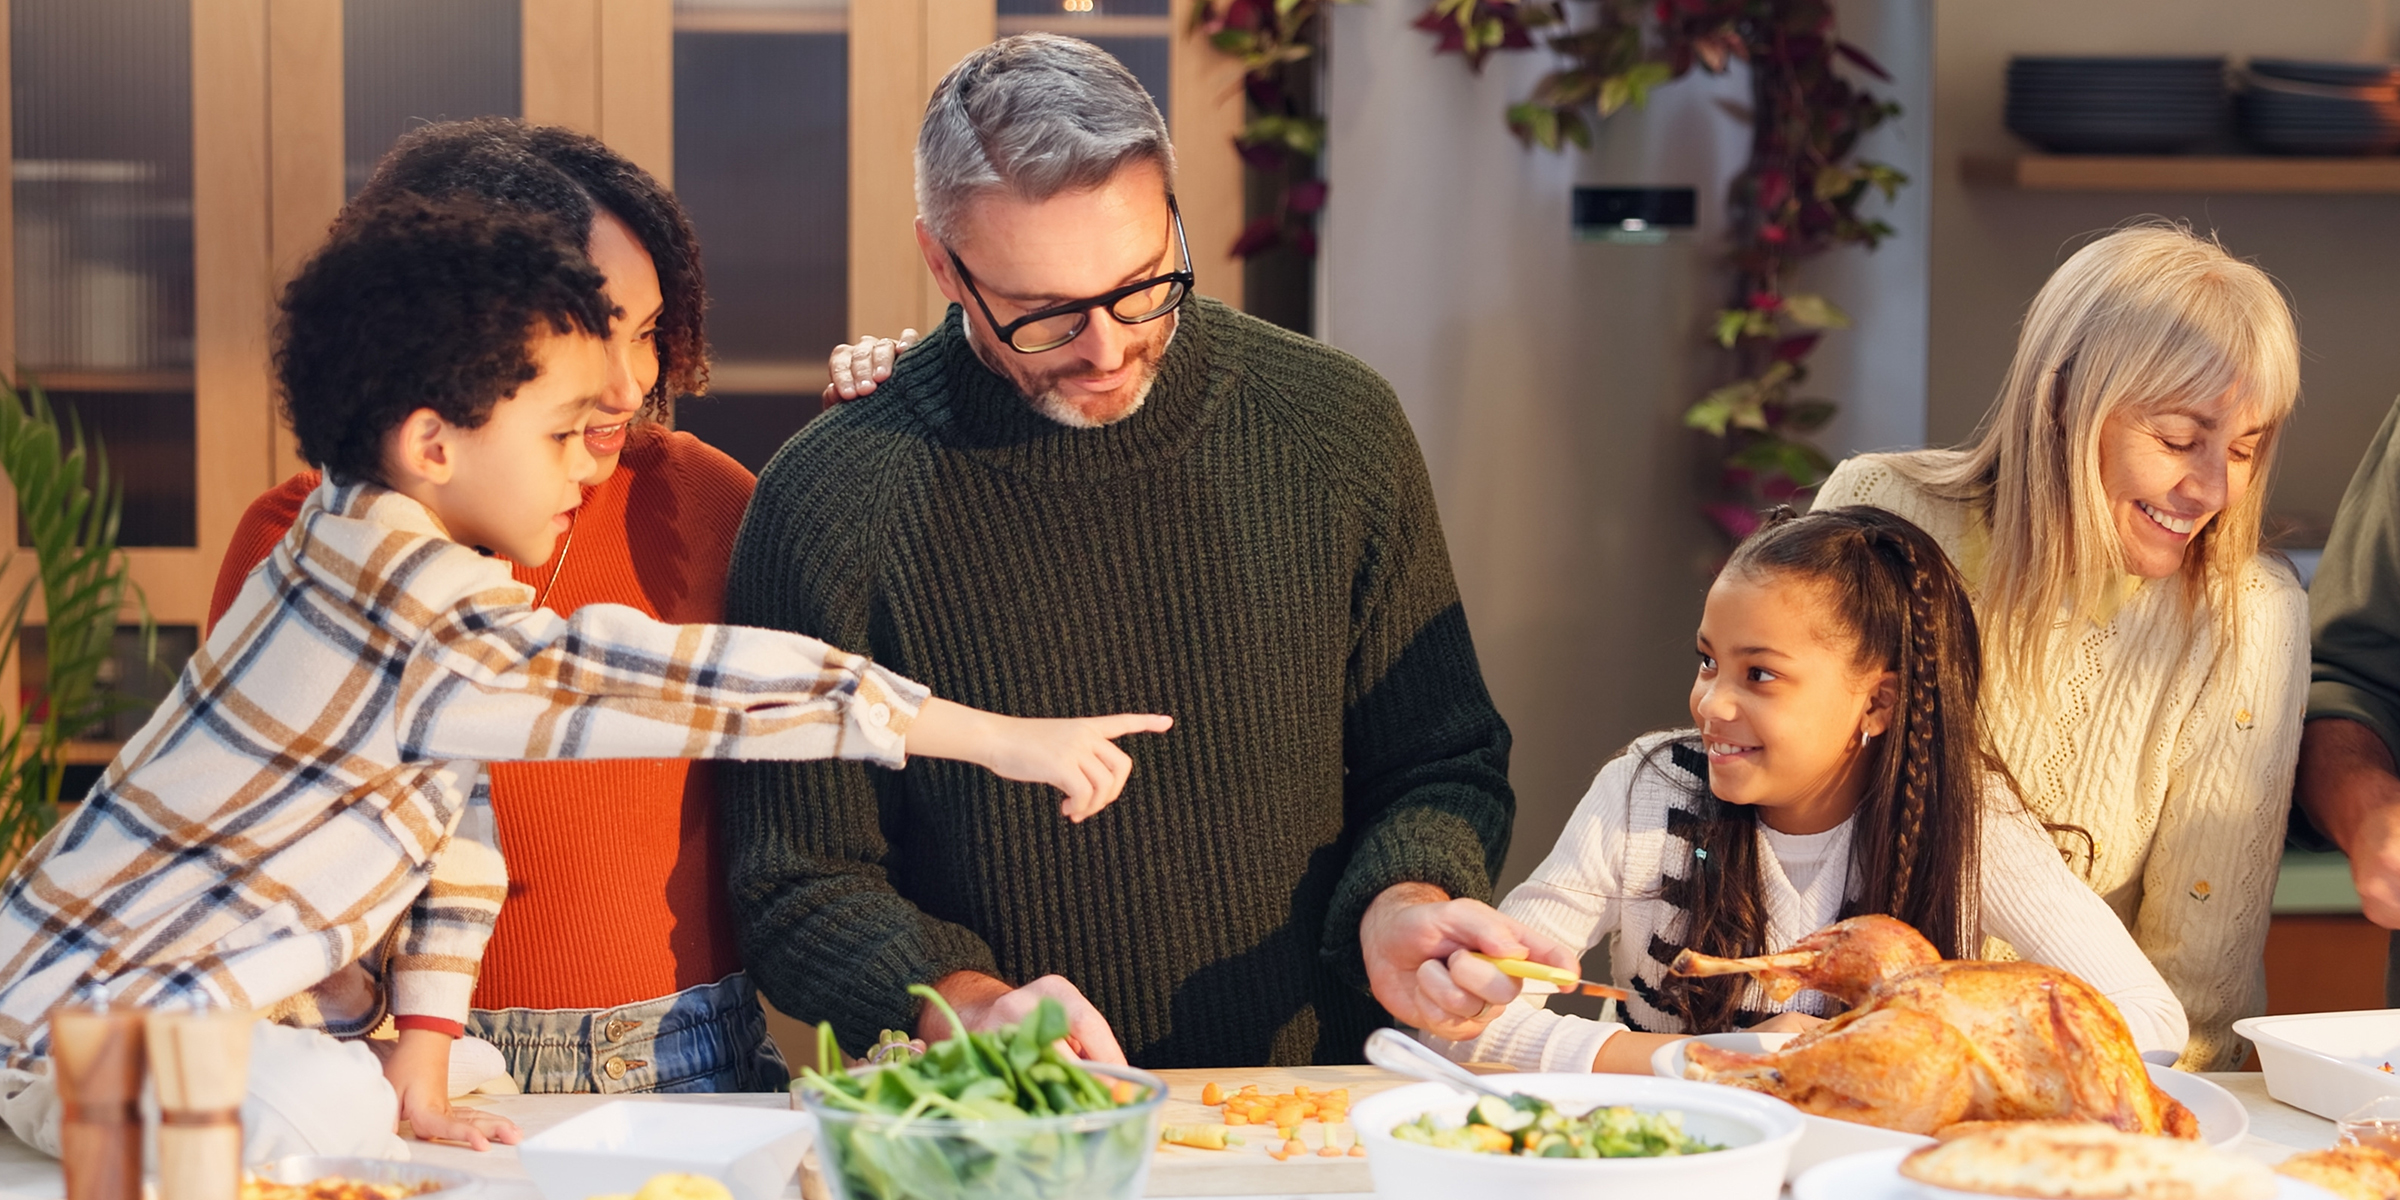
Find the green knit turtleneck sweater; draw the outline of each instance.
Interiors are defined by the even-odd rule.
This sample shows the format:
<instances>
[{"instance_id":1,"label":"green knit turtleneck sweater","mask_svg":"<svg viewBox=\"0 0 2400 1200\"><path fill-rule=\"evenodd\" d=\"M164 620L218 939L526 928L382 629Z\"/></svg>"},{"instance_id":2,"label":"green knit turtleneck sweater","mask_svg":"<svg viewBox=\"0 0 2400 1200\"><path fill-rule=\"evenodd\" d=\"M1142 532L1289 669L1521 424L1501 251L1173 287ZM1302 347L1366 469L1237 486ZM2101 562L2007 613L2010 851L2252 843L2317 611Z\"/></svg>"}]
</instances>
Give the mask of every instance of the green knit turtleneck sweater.
<instances>
[{"instance_id":1,"label":"green knit turtleneck sweater","mask_svg":"<svg viewBox=\"0 0 2400 1200\"><path fill-rule=\"evenodd\" d=\"M1019 716L1171 713L1173 732L1122 740L1136 767L1116 804L1079 826L1060 818L1056 793L955 762L922 759L895 773L844 762L727 764L722 770L722 831L741 946L749 972L779 1010L810 1021L830 1018L846 1049L861 1053L882 1028L914 1029L919 1005L904 988L968 968L1020 984L1053 972L1076 984L1108 1020L1134 1064L1157 1067L1353 1062L1385 1014L1366 989L1357 929L1364 908L1385 887L1412 880L1487 899L1513 820L1506 730L1481 681L1420 453L1389 386L1351 357L1204 299L1189 301L1145 407L1117 424L1076 431L1042 417L967 346L957 308L872 397L835 408L791 439L759 479L726 584L729 621L806 632L873 658L960 703Z\"/></svg>"}]
</instances>

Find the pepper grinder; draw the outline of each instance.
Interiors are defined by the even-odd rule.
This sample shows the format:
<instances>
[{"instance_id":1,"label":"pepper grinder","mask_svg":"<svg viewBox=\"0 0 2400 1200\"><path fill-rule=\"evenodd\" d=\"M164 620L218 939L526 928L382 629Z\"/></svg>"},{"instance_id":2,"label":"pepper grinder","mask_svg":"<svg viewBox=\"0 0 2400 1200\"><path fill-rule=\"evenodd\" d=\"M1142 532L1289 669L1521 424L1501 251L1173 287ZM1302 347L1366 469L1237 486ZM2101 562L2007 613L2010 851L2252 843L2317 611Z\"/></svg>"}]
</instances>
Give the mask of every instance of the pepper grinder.
<instances>
[{"instance_id":1,"label":"pepper grinder","mask_svg":"<svg viewBox=\"0 0 2400 1200\"><path fill-rule=\"evenodd\" d=\"M139 1106L144 1064L144 1018L140 1010L111 1002L104 991L92 986L51 1015L51 1069L62 1106L61 1153L67 1200L142 1200L142 1123Z\"/></svg>"},{"instance_id":2,"label":"pepper grinder","mask_svg":"<svg viewBox=\"0 0 2400 1200\"><path fill-rule=\"evenodd\" d=\"M189 1008L153 1011L146 1019L147 1049L153 1088L159 1107L158 1162L159 1200L238 1200L243 1162L241 1106L247 1091L247 1065L254 1019L247 1011L211 1008L197 996Z\"/></svg>"}]
</instances>

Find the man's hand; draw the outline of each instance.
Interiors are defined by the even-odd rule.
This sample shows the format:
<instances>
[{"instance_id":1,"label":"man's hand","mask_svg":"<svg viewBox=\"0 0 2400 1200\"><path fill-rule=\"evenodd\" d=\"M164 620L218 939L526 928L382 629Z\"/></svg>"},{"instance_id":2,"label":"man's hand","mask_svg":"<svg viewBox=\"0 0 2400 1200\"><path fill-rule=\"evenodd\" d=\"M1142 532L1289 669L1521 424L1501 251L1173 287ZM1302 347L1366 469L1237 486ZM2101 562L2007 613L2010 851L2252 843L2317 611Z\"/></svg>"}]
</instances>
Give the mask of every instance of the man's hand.
<instances>
[{"instance_id":1,"label":"man's hand","mask_svg":"<svg viewBox=\"0 0 2400 1200\"><path fill-rule=\"evenodd\" d=\"M404 1029L383 1063L384 1075L399 1097L399 1117L419 1140L460 1143L482 1152L495 1142L505 1145L516 1145L523 1136L514 1124L501 1116L450 1105L448 1093L451 1038L442 1033L419 1029Z\"/></svg>"},{"instance_id":2,"label":"man's hand","mask_svg":"<svg viewBox=\"0 0 2400 1200\"><path fill-rule=\"evenodd\" d=\"M1450 1040L1465 1041L1478 1035L1496 1012L1518 996L1519 982L1471 955L1471 951L1502 958L1524 958L1572 970L1578 968L1578 957L1569 949L1474 900L1452 900L1441 889L1421 883L1403 883L1384 890L1369 907L1361 921L1360 940L1374 997L1399 1021Z\"/></svg>"},{"instance_id":3,"label":"man's hand","mask_svg":"<svg viewBox=\"0 0 2400 1200\"><path fill-rule=\"evenodd\" d=\"M1066 1012L1069 1030L1065 1047L1079 1058L1108 1064L1129 1065L1108 1023L1072 982L1058 975L1044 976L1020 988L1011 989L1004 981L979 972L958 971L936 982L933 987L955 1009L970 1032L982 1032L1021 1022L1031 1016L1044 997L1057 1001ZM928 1003L919 1016L918 1035L929 1043L951 1037L951 1027L938 1008Z\"/></svg>"},{"instance_id":4,"label":"man's hand","mask_svg":"<svg viewBox=\"0 0 2400 1200\"><path fill-rule=\"evenodd\" d=\"M913 329L904 329L897 340L861 334L857 342L838 345L829 356L829 383L822 394L822 403L828 407L874 393L879 383L890 378L898 354L917 342L919 334Z\"/></svg>"},{"instance_id":5,"label":"man's hand","mask_svg":"<svg viewBox=\"0 0 2400 1200\"><path fill-rule=\"evenodd\" d=\"M2373 730L2357 722L2338 718L2321 718L2305 723L2295 791L2296 799L2312 821L2347 853L2364 915L2379 926L2400 929L2400 776L2388 747Z\"/></svg>"}]
</instances>

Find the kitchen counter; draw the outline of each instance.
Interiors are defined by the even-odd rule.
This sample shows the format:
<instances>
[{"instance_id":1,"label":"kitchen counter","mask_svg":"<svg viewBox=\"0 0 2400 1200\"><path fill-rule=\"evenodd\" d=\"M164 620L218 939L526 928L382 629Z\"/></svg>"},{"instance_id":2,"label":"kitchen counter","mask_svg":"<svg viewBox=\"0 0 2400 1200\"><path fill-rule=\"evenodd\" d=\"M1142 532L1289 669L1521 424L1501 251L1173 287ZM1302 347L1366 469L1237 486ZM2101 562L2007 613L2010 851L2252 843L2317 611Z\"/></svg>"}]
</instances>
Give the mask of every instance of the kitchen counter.
<instances>
[{"instance_id":1,"label":"kitchen counter","mask_svg":"<svg viewBox=\"0 0 2400 1200\"><path fill-rule=\"evenodd\" d=\"M1363 1160L1303 1158L1276 1164L1259 1153L1252 1164L1229 1154L1170 1147L1153 1167L1150 1195L1237 1197L1364 1197L1370 1193ZM2330 1146L2334 1137L2333 1123L2270 1099L2258 1073L2224 1073L2205 1076L2231 1091L2250 1113L2252 1128L2240 1151L2270 1164L2298 1150ZM1171 1085L1169 1121L1189 1119L1175 1110L1196 1105L1200 1086L1213 1080L1230 1088L1253 1082L1270 1091L1287 1091L1295 1081L1320 1089L1348 1086L1354 1098L1407 1081L1370 1067L1243 1069L1159 1072ZM413 1144L416 1161L472 1171L489 1179L484 1200L540 1200L512 1148L498 1147L486 1154L447 1146ZM57 1163L0 1133L0 1200L57 1200L64 1193ZM530 1136L611 1101L609 1097L583 1095L481 1097L478 1106L510 1117ZM787 1104L782 1094L633 1097L643 1101L777 1107ZM799 1195L796 1184L786 1195Z\"/></svg>"}]
</instances>

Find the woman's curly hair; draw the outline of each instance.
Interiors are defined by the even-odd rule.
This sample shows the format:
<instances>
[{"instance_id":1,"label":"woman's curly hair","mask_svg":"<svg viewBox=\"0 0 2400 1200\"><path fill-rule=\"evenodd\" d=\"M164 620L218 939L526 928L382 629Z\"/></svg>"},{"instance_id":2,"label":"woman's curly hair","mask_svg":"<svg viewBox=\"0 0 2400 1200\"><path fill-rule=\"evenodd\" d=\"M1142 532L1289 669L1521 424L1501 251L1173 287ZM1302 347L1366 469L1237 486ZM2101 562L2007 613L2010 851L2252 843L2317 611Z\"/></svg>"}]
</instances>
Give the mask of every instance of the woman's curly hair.
<instances>
[{"instance_id":1,"label":"woman's curly hair","mask_svg":"<svg viewBox=\"0 0 2400 1200\"><path fill-rule=\"evenodd\" d=\"M614 309L575 229L548 214L465 196L431 199L401 192L371 206L352 205L329 239L283 290L273 356L285 411L303 456L340 482L383 481L383 445L388 434L417 409L430 409L455 426L474 428L488 420L494 406L540 373L531 346L538 333L606 335Z\"/></svg>"},{"instance_id":2,"label":"woman's curly hair","mask_svg":"<svg viewBox=\"0 0 2400 1200\"><path fill-rule=\"evenodd\" d=\"M547 214L575 229L587 245L595 216L603 210L623 222L653 259L664 303L654 338L662 370L645 403L645 415L656 415L673 396L704 392L709 374L705 330L706 288L698 239L680 203L654 177L593 137L561 127L533 125L512 118L488 117L430 124L402 136L345 211L375 207L395 195L441 196L462 193Z\"/></svg>"}]
</instances>

